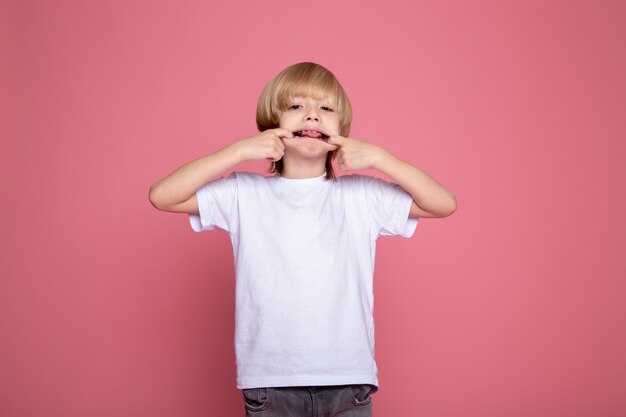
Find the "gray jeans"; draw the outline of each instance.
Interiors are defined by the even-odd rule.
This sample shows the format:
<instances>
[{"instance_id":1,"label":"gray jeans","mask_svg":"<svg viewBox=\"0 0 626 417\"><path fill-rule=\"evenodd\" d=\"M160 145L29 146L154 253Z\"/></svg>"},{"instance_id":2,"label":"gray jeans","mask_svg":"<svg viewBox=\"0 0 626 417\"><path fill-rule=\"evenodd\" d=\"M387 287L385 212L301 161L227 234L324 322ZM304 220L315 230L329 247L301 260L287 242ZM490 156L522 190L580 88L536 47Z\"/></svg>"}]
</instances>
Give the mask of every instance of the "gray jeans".
<instances>
[{"instance_id":1,"label":"gray jeans","mask_svg":"<svg viewBox=\"0 0 626 417\"><path fill-rule=\"evenodd\" d=\"M372 417L372 404L371 395L378 389L370 385L345 385L343 386L289 387L244 389L243 393L246 412L246 417Z\"/></svg>"}]
</instances>

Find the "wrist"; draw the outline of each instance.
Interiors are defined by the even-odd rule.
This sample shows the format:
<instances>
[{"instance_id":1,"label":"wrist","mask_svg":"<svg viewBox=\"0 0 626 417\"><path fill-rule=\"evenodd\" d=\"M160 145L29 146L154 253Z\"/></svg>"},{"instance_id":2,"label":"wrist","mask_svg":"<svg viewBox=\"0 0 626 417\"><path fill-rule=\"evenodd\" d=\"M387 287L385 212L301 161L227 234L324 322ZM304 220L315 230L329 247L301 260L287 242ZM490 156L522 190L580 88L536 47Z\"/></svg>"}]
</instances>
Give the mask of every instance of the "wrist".
<instances>
[{"instance_id":1,"label":"wrist","mask_svg":"<svg viewBox=\"0 0 626 417\"><path fill-rule=\"evenodd\" d=\"M248 160L247 156L245 152L245 146L240 142L242 141L237 141L225 147L222 151L229 155L228 156L233 165L237 164L241 162Z\"/></svg>"},{"instance_id":2,"label":"wrist","mask_svg":"<svg viewBox=\"0 0 626 417\"><path fill-rule=\"evenodd\" d=\"M382 172L386 166L388 166L391 160L394 156L383 148L381 147L377 147L377 151L375 152L371 167Z\"/></svg>"}]
</instances>

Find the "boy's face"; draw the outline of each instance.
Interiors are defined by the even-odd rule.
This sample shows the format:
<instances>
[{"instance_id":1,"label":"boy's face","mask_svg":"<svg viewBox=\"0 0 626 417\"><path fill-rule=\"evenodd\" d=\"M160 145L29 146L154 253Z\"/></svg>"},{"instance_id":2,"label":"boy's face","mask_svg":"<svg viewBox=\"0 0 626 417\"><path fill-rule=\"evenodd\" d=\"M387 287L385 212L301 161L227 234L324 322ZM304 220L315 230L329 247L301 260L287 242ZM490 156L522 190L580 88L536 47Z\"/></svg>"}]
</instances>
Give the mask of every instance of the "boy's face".
<instances>
[{"instance_id":1,"label":"boy's face","mask_svg":"<svg viewBox=\"0 0 626 417\"><path fill-rule=\"evenodd\" d=\"M313 99L309 97L295 97L288 102L287 109L281 113L279 124L281 128L289 129L294 135L294 139L284 139L283 141L287 147L305 148L311 152L324 154L337 148L327 143L329 136L334 136L339 135L339 115L335 110L333 105L330 101Z\"/></svg>"}]
</instances>

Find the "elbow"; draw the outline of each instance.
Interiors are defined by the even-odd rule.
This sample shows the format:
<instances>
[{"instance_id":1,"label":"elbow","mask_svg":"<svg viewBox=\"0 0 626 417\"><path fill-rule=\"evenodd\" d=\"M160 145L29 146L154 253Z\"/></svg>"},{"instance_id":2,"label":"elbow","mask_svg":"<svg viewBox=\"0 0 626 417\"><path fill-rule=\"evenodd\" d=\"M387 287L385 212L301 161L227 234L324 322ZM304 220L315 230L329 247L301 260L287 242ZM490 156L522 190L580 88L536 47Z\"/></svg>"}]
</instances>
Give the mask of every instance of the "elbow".
<instances>
[{"instance_id":1,"label":"elbow","mask_svg":"<svg viewBox=\"0 0 626 417\"><path fill-rule=\"evenodd\" d=\"M169 185L158 182L151 186L148 194L148 198L152 206L160 211L178 213L197 213L197 205L195 201L195 195L186 200L180 201L176 200L176 196L172 195L171 188Z\"/></svg>"},{"instance_id":2,"label":"elbow","mask_svg":"<svg viewBox=\"0 0 626 417\"><path fill-rule=\"evenodd\" d=\"M449 196L448 200L438 213L439 217L447 217L453 214L457 209L457 203L455 195L453 193L449 192Z\"/></svg>"},{"instance_id":3,"label":"elbow","mask_svg":"<svg viewBox=\"0 0 626 417\"><path fill-rule=\"evenodd\" d=\"M159 210L163 211L165 210L158 183L156 183L151 186L149 191L148 198L153 207Z\"/></svg>"},{"instance_id":4,"label":"elbow","mask_svg":"<svg viewBox=\"0 0 626 417\"><path fill-rule=\"evenodd\" d=\"M445 217L447 217L453 214L457 209L457 202L456 197L451 191L450 193L450 200L447 208Z\"/></svg>"},{"instance_id":5,"label":"elbow","mask_svg":"<svg viewBox=\"0 0 626 417\"><path fill-rule=\"evenodd\" d=\"M420 218L418 217L433 218L442 218L450 216L456 211L457 207L456 197L450 192L448 192L447 198L441 198L441 200L427 208L421 208L414 199L413 201L409 217Z\"/></svg>"}]
</instances>

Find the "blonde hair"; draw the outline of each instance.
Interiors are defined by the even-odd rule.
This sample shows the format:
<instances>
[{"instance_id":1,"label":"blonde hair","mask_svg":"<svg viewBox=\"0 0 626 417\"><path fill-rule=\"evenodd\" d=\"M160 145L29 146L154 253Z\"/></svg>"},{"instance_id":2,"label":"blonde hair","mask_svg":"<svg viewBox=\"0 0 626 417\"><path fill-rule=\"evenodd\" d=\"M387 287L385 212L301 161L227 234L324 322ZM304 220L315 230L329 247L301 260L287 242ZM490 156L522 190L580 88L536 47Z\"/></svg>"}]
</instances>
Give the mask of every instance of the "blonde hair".
<instances>
[{"instance_id":1,"label":"blonde hair","mask_svg":"<svg viewBox=\"0 0 626 417\"><path fill-rule=\"evenodd\" d=\"M351 104L343 88L333 73L321 65L309 62L304 62L288 66L277 75L265 86L260 95L257 106L256 119L257 128L262 131L279 127L280 114L287 109L290 100L295 96L308 97L318 100L329 100L332 104L339 117L339 134L346 137L349 135L352 118L352 111ZM335 178L331 162L334 156L334 152L328 154L326 162L326 179ZM283 169L283 162L280 160L272 163L270 172L276 172L280 175Z\"/></svg>"}]
</instances>

